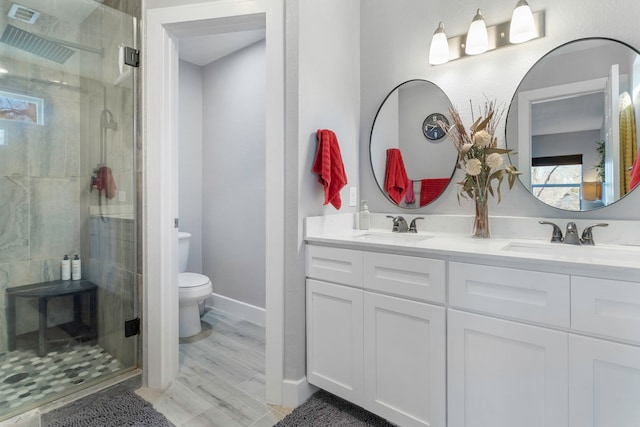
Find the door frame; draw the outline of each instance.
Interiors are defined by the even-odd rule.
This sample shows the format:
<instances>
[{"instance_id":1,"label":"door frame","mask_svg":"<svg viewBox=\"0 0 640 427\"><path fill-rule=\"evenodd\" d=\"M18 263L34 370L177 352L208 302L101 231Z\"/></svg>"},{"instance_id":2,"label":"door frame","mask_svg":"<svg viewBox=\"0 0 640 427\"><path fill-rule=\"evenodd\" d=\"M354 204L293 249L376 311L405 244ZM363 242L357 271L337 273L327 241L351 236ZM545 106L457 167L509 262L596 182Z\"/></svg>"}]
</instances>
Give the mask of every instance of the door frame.
<instances>
[{"instance_id":1,"label":"door frame","mask_svg":"<svg viewBox=\"0 0 640 427\"><path fill-rule=\"evenodd\" d=\"M178 344L178 252L177 228L173 224L178 215L177 163L178 153L178 40L180 36L190 36L233 31L254 26L260 20L266 27L266 186L268 193L266 200L266 241L270 245L266 255L266 402L281 405L284 374L284 183L284 137L285 75L284 54L284 0L219 0L214 2L150 9L145 12L143 54L143 101L144 157L143 176L144 198L143 215L145 227L143 234L143 384L154 389L166 389L177 376L179 371Z\"/></svg>"},{"instance_id":2,"label":"door frame","mask_svg":"<svg viewBox=\"0 0 640 427\"><path fill-rule=\"evenodd\" d=\"M527 189L531 190L531 176L530 172L531 166L532 137L531 132L531 119L532 115L531 111L534 104L576 96L594 93L605 92L606 78L598 78L596 79L588 80L536 89L520 92L517 97L518 113L517 123L518 127L518 145L517 149L518 157L518 170L525 171L519 178Z\"/></svg>"}]
</instances>

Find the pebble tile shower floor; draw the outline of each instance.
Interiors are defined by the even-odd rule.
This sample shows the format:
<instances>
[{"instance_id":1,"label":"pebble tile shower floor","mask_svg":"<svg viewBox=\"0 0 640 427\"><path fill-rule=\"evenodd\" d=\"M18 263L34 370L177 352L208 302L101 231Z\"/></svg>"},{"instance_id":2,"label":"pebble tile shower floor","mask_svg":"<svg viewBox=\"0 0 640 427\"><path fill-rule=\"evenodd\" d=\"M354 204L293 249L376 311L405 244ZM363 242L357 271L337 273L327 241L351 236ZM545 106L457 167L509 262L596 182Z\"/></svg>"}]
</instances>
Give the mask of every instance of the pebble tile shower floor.
<instances>
[{"instance_id":1,"label":"pebble tile shower floor","mask_svg":"<svg viewBox=\"0 0 640 427\"><path fill-rule=\"evenodd\" d=\"M0 354L0 417L18 411L23 407L30 407L37 406L39 401L49 401L52 394L58 395L79 387L83 384L93 382L104 376L109 376L118 371L122 370L124 366L98 345L91 346L79 344L71 347L59 349L49 352L45 357L39 357L32 351L14 351Z\"/></svg>"}]
</instances>

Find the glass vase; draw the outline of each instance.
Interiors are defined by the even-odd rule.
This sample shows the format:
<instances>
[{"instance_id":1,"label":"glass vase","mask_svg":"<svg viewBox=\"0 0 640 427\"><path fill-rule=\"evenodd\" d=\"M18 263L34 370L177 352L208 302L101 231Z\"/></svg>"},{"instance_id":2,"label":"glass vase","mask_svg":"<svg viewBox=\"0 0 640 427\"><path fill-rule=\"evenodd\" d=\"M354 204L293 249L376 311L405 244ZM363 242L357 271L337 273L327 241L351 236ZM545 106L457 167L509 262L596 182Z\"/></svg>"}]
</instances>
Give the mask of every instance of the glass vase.
<instances>
[{"instance_id":1,"label":"glass vase","mask_svg":"<svg viewBox=\"0 0 640 427\"><path fill-rule=\"evenodd\" d=\"M473 236L479 238L489 238L490 236L489 226L488 203L487 190L481 190L476 192L475 203L475 216L474 221Z\"/></svg>"}]
</instances>

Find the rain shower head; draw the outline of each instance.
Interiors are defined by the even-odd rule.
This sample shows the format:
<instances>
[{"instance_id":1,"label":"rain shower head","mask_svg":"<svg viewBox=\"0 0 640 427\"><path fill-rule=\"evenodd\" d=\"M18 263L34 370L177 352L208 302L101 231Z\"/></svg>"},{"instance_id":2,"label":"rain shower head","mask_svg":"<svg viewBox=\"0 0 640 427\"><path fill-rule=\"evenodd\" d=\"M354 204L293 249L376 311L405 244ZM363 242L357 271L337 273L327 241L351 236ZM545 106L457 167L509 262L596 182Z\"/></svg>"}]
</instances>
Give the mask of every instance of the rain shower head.
<instances>
[{"instance_id":1,"label":"rain shower head","mask_svg":"<svg viewBox=\"0 0 640 427\"><path fill-rule=\"evenodd\" d=\"M46 59L62 64L66 62L71 57L75 51L55 42L8 24L4 32L0 38L0 41L9 45L31 53Z\"/></svg>"}]
</instances>

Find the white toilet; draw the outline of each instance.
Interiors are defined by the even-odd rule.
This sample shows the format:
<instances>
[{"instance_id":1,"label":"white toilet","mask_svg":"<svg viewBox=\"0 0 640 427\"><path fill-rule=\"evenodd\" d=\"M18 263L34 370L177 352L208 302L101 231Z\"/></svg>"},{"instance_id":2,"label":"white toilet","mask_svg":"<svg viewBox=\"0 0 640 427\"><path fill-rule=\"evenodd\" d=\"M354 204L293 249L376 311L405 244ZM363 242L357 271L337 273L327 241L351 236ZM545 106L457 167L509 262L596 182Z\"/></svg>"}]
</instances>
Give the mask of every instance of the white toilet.
<instances>
[{"instance_id":1,"label":"white toilet","mask_svg":"<svg viewBox=\"0 0 640 427\"><path fill-rule=\"evenodd\" d=\"M208 277L198 273L186 272L191 234L186 232L179 232L179 274L178 278L179 294L179 338L189 337L198 334L201 330L200 316L201 314L199 304L211 295L212 291L212 283Z\"/></svg>"}]
</instances>

